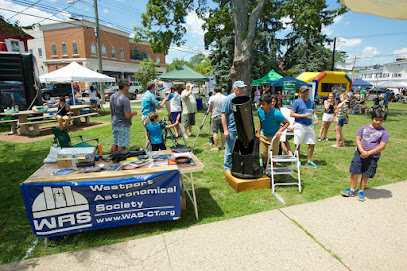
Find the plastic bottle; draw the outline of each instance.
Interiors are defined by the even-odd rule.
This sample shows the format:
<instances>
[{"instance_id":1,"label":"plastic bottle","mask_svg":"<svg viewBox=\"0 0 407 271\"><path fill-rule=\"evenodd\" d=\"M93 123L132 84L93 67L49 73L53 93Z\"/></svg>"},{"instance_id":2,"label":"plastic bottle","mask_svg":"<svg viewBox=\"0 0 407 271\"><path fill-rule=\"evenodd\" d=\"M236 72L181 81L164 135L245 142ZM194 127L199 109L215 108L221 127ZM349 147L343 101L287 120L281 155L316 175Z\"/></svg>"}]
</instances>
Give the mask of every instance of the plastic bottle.
<instances>
[{"instance_id":1,"label":"plastic bottle","mask_svg":"<svg viewBox=\"0 0 407 271\"><path fill-rule=\"evenodd\" d=\"M72 155L72 167L77 167L77 158L76 156L77 154L75 150L73 150Z\"/></svg>"},{"instance_id":2,"label":"plastic bottle","mask_svg":"<svg viewBox=\"0 0 407 271\"><path fill-rule=\"evenodd\" d=\"M19 113L19 106L17 105L15 105L15 112L18 113Z\"/></svg>"},{"instance_id":3,"label":"plastic bottle","mask_svg":"<svg viewBox=\"0 0 407 271\"><path fill-rule=\"evenodd\" d=\"M99 155L102 156L103 155L102 150L102 146L99 142L98 147Z\"/></svg>"}]
</instances>

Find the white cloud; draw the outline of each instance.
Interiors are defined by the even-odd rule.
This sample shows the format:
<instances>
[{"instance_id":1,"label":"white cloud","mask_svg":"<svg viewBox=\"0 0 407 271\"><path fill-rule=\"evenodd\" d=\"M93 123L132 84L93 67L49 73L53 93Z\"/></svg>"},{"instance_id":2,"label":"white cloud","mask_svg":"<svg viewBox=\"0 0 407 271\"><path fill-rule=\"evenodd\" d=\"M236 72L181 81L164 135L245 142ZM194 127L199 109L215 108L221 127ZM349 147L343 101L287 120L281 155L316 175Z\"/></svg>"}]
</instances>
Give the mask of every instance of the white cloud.
<instances>
[{"instance_id":1,"label":"white cloud","mask_svg":"<svg viewBox=\"0 0 407 271\"><path fill-rule=\"evenodd\" d=\"M186 22L184 25L186 28L188 33L192 35L193 36L199 37L203 37L206 31L203 30L202 27L204 20L200 19L194 11L191 11L186 17Z\"/></svg>"},{"instance_id":2,"label":"white cloud","mask_svg":"<svg viewBox=\"0 0 407 271\"><path fill-rule=\"evenodd\" d=\"M6 0L0 0L0 6L5 9L16 11L16 12L13 12L5 10L0 10L0 14L6 19L15 15L11 20L11 22L18 21L21 26L31 25L41 21L41 24L54 23L56 19L59 21L68 19L70 15L68 12L62 12L56 16L54 16L50 13L45 12L34 8L29 8L25 10L27 7L21 5L15 4L13 2ZM16 15L16 13L21 11L25 14L20 14ZM51 20L45 20L41 17L53 19ZM35 16L30 16L26 14L34 15Z\"/></svg>"},{"instance_id":3,"label":"white cloud","mask_svg":"<svg viewBox=\"0 0 407 271\"><path fill-rule=\"evenodd\" d=\"M334 33L333 29L329 26L323 26L321 30L322 33L327 35L330 36Z\"/></svg>"},{"instance_id":4,"label":"white cloud","mask_svg":"<svg viewBox=\"0 0 407 271\"><path fill-rule=\"evenodd\" d=\"M344 17L345 16L341 15L334 18L334 24L340 23L343 19Z\"/></svg>"},{"instance_id":5,"label":"white cloud","mask_svg":"<svg viewBox=\"0 0 407 271\"><path fill-rule=\"evenodd\" d=\"M282 17L280 20L280 21L283 25L284 28L288 30L291 30L292 28L291 24L292 20L290 17L286 16L287 17Z\"/></svg>"},{"instance_id":6,"label":"white cloud","mask_svg":"<svg viewBox=\"0 0 407 271\"><path fill-rule=\"evenodd\" d=\"M374 57L380 54L380 51L375 47L367 46L369 47L365 47L362 52L362 57L366 58L367 57Z\"/></svg>"},{"instance_id":7,"label":"white cloud","mask_svg":"<svg viewBox=\"0 0 407 271\"><path fill-rule=\"evenodd\" d=\"M337 41L337 49L339 50L343 50L348 49L353 47L358 46L362 44L362 40L360 39L354 39L338 38Z\"/></svg>"},{"instance_id":8,"label":"white cloud","mask_svg":"<svg viewBox=\"0 0 407 271\"><path fill-rule=\"evenodd\" d=\"M392 53L395 55L402 57L407 57L407 48L402 48L397 50L396 50Z\"/></svg>"},{"instance_id":9,"label":"white cloud","mask_svg":"<svg viewBox=\"0 0 407 271\"><path fill-rule=\"evenodd\" d=\"M55 3L57 1L55 0L49 0L47 1Z\"/></svg>"},{"instance_id":10,"label":"white cloud","mask_svg":"<svg viewBox=\"0 0 407 271\"><path fill-rule=\"evenodd\" d=\"M109 11L109 10L105 8L103 11L106 15Z\"/></svg>"}]
</instances>

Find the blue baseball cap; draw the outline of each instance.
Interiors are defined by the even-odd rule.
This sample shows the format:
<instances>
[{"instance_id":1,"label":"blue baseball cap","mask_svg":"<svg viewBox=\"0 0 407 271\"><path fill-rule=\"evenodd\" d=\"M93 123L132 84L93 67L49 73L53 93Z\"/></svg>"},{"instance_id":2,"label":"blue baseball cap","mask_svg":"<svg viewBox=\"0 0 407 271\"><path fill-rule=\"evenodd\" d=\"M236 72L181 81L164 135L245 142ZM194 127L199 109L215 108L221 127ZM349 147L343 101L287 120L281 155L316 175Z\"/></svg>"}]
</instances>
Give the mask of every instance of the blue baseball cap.
<instances>
[{"instance_id":1,"label":"blue baseball cap","mask_svg":"<svg viewBox=\"0 0 407 271\"><path fill-rule=\"evenodd\" d=\"M233 88L238 87L246 87L247 85L242 81L237 81L233 84Z\"/></svg>"}]
</instances>

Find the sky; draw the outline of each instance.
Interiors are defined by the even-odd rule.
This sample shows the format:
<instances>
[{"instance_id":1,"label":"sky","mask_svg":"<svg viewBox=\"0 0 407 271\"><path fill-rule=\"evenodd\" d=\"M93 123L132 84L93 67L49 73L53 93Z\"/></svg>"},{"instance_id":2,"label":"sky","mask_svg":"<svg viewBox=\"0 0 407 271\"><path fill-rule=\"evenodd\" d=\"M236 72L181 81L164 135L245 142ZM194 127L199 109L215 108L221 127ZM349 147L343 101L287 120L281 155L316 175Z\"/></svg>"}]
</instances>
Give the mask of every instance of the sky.
<instances>
[{"instance_id":1,"label":"sky","mask_svg":"<svg viewBox=\"0 0 407 271\"><path fill-rule=\"evenodd\" d=\"M331 38L337 38L337 50L346 52L348 56L347 63L355 62L357 66L381 64L392 62L397 58L407 57L407 21L388 19L349 11L342 16L335 18L335 23L322 29ZM0 0L0 15L12 22L18 20L22 25L54 23L58 21L66 21L74 14L78 18L94 21L93 0L76 0L72 1L62 0ZM125 31L132 35L134 26L141 26L141 14L145 12L147 0L98 0L98 6L100 23L109 26ZM172 46L166 58L166 63L171 63L176 58L188 60L199 52L209 55L209 51L205 50L203 38L204 32L201 27L203 22L192 10L186 18L185 26L188 31L185 36L185 44L180 47ZM290 29L289 18L282 18L287 28L280 35L287 33ZM329 8L336 8L339 4L334 0L327 0Z\"/></svg>"}]
</instances>

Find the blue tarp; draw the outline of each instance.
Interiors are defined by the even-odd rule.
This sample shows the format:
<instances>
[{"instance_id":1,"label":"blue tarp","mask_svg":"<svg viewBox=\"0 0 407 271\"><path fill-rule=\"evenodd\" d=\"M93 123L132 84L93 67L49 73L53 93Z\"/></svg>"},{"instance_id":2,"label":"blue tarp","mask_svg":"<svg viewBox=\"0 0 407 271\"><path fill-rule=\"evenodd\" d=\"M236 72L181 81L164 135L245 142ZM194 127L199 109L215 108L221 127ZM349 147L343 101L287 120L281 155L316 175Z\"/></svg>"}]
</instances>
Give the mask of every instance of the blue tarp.
<instances>
[{"instance_id":1,"label":"blue tarp","mask_svg":"<svg viewBox=\"0 0 407 271\"><path fill-rule=\"evenodd\" d=\"M266 85L268 86L275 87L283 87L283 82L287 81L296 82L296 87L299 87L303 85L312 86L311 84L306 82L302 81L290 76L286 76L286 77L281 78L275 81L267 83Z\"/></svg>"},{"instance_id":2,"label":"blue tarp","mask_svg":"<svg viewBox=\"0 0 407 271\"><path fill-rule=\"evenodd\" d=\"M363 79L360 78L358 79L354 81L353 80L352 86L371 86L373 85L368 82L363 80Z\"/></svg>"}]
</instances>

